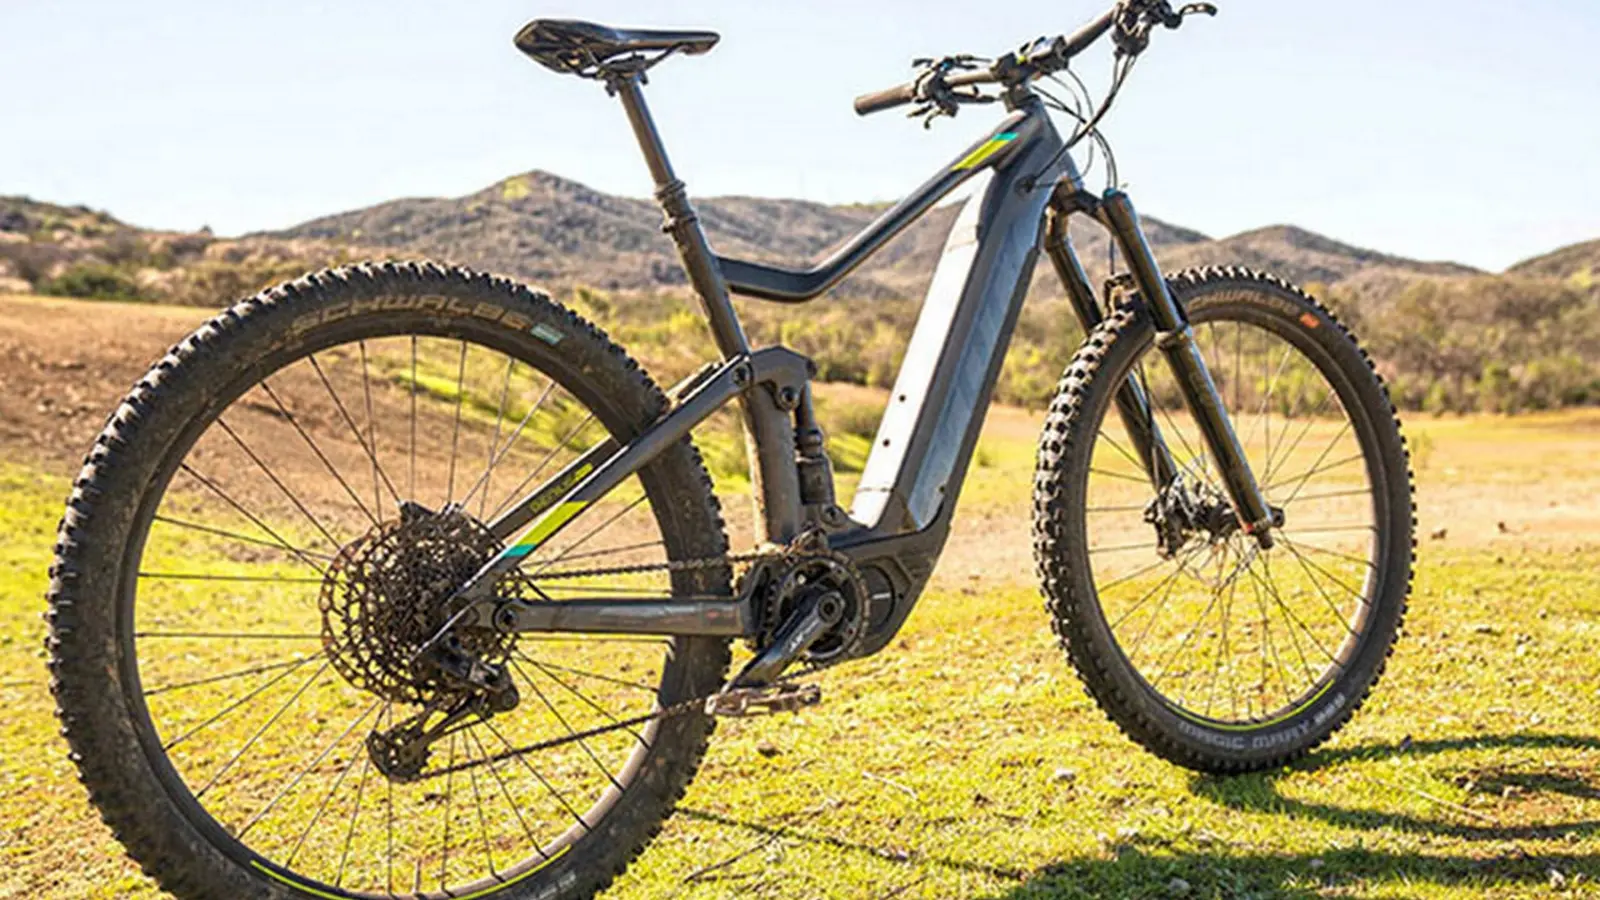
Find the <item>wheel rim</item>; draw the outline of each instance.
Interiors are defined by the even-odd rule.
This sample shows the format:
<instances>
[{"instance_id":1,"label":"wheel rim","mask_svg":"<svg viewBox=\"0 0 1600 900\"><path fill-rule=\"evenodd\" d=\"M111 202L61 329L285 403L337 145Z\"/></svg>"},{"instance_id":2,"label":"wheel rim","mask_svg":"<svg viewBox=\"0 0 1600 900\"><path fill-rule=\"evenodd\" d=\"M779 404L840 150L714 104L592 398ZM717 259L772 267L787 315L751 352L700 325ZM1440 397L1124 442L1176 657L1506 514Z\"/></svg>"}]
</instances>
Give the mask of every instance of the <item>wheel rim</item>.
<instances>
[{"instance_id":1,"label":"wheel rim","mask_svg":"<svg viewBox=\"0 0 1600 900\"><path fill-rule=\"evenodd\" d=\"M467 521L486 521L607 435L605 400L563 385L495 332L395 333L393 325L328 339L310 351L262 361L259 372L222 391L226 401L179 440L137 526L124 593L125 684L148 754L172 797L212 842L268 876L309 890L352 895L481 896L535 874L597 828L634 781L661 727L655 722L415 783L394 783L379 772L362 742L372 730L389 730L419 709L416 696L375 688L373 677L399 670L378 651L339 654L352 614L324 596L341 577L334 564L397 523L401 502L417 502L436 514L454 501ZM505 661L522 700L516 709L464 728L433 745L432 766L455 767L511 749L646 714L683 691L672 640L526 635L505 644ZM684 580L659 573L562 579L574 569L666 561L670 553L642 482L636 477L523 566L544 596L575 600L587 595L682 596ZM377 567L393 581L398 552Z\"/></svg>"},{"instance_id":2,"label":"wheel rim","mask_svg":"<svg viewBox=\"0 0 1600 900\"><path fill-rule=\"evenodd\" d=\"M1362 646L1378 590L1385 503L1378 438L1332 356L1299 326L1246 306L1219 301L1192 309L1195 336L1270 507L1283 510L1285 521L1271 550L1262 550L1234 524L1224 489L1167 366L1149 338L1110 377L1133 379L1151 400L1151 417L1166 439L1186 487L1167 496L1182 495L1198 521L1170 557L1162 557L1157 529L1145 517L1156 495L1112 402L1101 411L1085 491L1083 556L1106 628L1126 664L1170 711L1220 731L1258 729L1285 721L1312 707L1353 664Z\"/></svg>"}]
</instances>

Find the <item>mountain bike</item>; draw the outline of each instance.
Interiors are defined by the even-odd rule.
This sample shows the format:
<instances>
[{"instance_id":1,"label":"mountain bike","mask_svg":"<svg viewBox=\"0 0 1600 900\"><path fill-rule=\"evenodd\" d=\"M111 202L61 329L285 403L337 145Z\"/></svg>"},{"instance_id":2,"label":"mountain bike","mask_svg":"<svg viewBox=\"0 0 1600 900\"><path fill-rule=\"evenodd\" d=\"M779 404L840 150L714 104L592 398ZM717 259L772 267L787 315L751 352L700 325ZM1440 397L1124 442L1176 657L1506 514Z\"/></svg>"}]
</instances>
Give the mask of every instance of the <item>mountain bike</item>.
<instances>
[{"instance_id":1,"label":"mountain bike","mask_svg":"<svg viewBox=\"0 0 1600 900\"><path fill-rule=\"evenodd\" d=\"M968 55L921 61L914 82L856 100L860 114L904 106L928 123L972 105L999 104L1001 124L818 265L793 269L716 256L671 165L642 93L647 71L669 56L707 53L719 37L700 31L629 31L565 20L534 20L515 45L547 68L599 81L624 106L718 357L667 391L594 325L543 293L502 278L426 263L372 263L314 273L236 303L171 348L114 412L76 480L59 533L49 595L51 669L63 729L90 795L131 855L179 897L584 897L606 887L656 834L698 768L716 718L792 711L820 702L813 672L882 651L906 622L938 561L1037 256L1047 255L1087 338L1063 373L1043 426L1033 490L1033 548L1054 631L1096 702L1133 739L1173 763L1220 774L1279 766L1317 746L1348 720L1379 678L1400 626L1411 582L1413 512L1407 452L1382 381L1349 332L1313 297L1272 276L1218 267L1163 276L1124 191L1090 192L1069 151L1097 127L1153 31L1214 7L1124 0L1081 30L982 61ZM793 304L820 296L959 186L972 190L949 234L848 512L839 505L807 357L781 346L750 347L729 295ZM705 424L726 409L747 435L758 542L733 553L701 451ZM1116 81L1092 115L1051 93L1072 61L1107 34L1116 43ZM1074 214L1104 225L1126 270L1096 290L1067 238ZM1078 117L1064 139L1050 112Z\"/></svg>"}]
</instances>

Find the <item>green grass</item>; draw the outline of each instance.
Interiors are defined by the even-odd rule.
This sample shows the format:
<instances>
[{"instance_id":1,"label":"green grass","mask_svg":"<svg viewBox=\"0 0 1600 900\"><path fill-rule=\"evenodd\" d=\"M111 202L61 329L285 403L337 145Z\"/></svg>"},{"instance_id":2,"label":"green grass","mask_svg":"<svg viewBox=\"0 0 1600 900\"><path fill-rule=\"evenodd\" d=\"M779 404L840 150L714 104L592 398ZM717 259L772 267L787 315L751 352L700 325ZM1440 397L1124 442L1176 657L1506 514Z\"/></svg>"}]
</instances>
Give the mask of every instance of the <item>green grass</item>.
<instances>
[{"instance_id":1,"label":"green grass","mask_svg":"<svg viewBox=\"0 0 1600 900\"><path fill-rule=\"evenodd\" d=\"M1500 544L1425 543L1406 635L1373 699L1329 746L1287 770L1230 779L1196 776L1144 753L1103 720L1050 637L1026 567L1002 572L959 530L947 565L899 638L881 655L824 676L825 704L795 717L725 722L679 813L607 897L1235 898L1596 896L1600 888L1600 549L1584 535ZM9 714L0 721L0 897L157 897L89 809L56 729L45 677L40 613L54 525L68 482L14 466L0 470L0 696ZM1020 435L988 436L965 500L971 517L1024 517L1031 448ZM1503 459L1459 450L1466 435L1453 419L1417 424L1431 440L1428 485L1504 481ZM1478 436L1526 447L1570 433L1537 419ZM1580 454L1558 441L1559 473L1578 479ZM1513 493L1545 488L1567 499L1588 496L1530 479L1507 484Z\"/></svg>"}]
</instances>

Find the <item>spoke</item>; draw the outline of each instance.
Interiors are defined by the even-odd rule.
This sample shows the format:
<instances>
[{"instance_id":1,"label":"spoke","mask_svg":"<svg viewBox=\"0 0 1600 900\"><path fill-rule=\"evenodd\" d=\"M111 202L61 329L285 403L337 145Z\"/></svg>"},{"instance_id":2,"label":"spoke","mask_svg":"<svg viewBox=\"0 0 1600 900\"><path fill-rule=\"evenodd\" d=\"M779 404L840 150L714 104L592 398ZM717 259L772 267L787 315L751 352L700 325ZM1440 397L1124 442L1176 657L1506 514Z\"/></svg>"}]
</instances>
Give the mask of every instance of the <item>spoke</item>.
<instances>
[{"instance_id":1,"label":"spoke","mask_svg":"<svg viewBox=\"0 0 1600 900\"><path fill-rule=\"evenodd\" d=\"M1335 491L1323 493L1302 495L1298 499L1301 504L1321 500L1357 496L1372 496L1372 490L1365 488Z\"/></svg>"},{"instance_id":2,"label":"spoke","mask_svg":"<svg viewBox=\"0 0 1600 900\"><path fill-rule=\"evenodd\" d=\"M552 714L571 737L575 737L579 746L604 775L619 791L625 788L598 758L586 740L579 736L566 719L521 666L513 658L512 663L517 672L522 675L541 702Z\"/></svg>"},{"instance_id":3,"label":"spoke","mask_svg":"<svg viewBox=\"0 0 1600 900\"><path fill-rule=\"evenodd\" d=\"M1155 417L1157 410L1157 398L1150 389L1143 359L1137 364L1137 378L1145 395L1147 408L1146 423L1147 432L1154 434L1155 429ZM1196 454L1184 435L1177 427L1170 414L1162 406L1159 411L1161 415L1178 438L1191 463L1195 458L1204 461L1205 457ZM1196 480L1209 483L1210 479L1203 477L1194 471L1190 463L1175 460L1183 471Z\"/></svg>"},{"instance_id":4,"label":"spoke","mask_svg":"<svg viewBox=\"0 0 1600 900\"><path fill-rule=\"evenodd\" d=\"M552 785L528 762L526 753L517 752L513 755L558 802L586 832L593 831L591 827L558 790ZM517 750L503 735L490 719L484 719L483 723L505 748L508 753ZM491 772L493 767L491 762Z\"/></svg>"},{"instance_id":5,"label":"spoke","mask_svg":"<svg viewBox=\"0 0 1600 900\"><path fill-rule=\"evenodd\" d=\"M1370 559L1365 559L1314 544L1289 539L1285 533L1281 531L1277 534L1291 544L1300 549L1320 553L1346 561L1359 564L1371 569L1377 569Z\"/></svg>"},{"instance_id":6,"label":"spoke","mask_svg":"<svg viewBox=\"0 0 1600 900\"><path fill-rule=\"evenodd\" d=\"M448 882L448 862L450 843L451 806L452 800L453 779L456 763L456 745L458 734L451 732L448 757L442 826L441 856L439 880L440 890L444 889Z\"/></svg>"},{"instance_id":7,"label":"spoke","mask_svg":"<svg viewBox=\"0 0 1600 900\"><path fill-rule=\"evenodd\" d=\"M1114 513L1137 512L1142 512L1147 508L1147 504L1130 504L1132 505L1089 507L1085 509L1085 514Z\"/></svg>"},{"instance_id":8,"label":"spoke","mask_svg":"<svg viewBox=\"0 0 1600 900\"><path fill-rule=\"evenodd\" d=\"M379 480L379 471L377 463L377 444L368 360L364 338L358 342L362 371L362 382L367 424L367 443L371 449L372 471L374 495L374 510L382 509L382 496Z\"/></svg>"},{"instance_id":9,"label":"spoke","mask_svg":"<svg viewBox=\"0 0 1600 900\"><path fill-rule=\"evenodd\" d=\"M1377 525L1353 525L1351 526L1336 526L1281 529L1279 533L1311 534L1370 532L1377 532Z\"/></svg>"},{"instance_id":10,"label":"spoke","mask_svg":"<svg viewBox=\"0 0 1600 900\"><path fill-rule=\"evenodd\" d=\"M465 507L481 488L483 492L480 502L480 520L483 516L483 508L490 495L490 479L495 466L510 452L531 419L537 413L556 386L556 382L552 379L535 403L523 417L507 440L504 446L496 452L492 449L488 464L484 472L466 493L461 503Z\"/></svg>"},{"instance_id":11,"label":"spoke","mask_svg":"<svg viewBox=\"0 0 1600 900\"><path fill-rule=\"evenodd\" d=\"M1092 474L1095 474L1111 478L1124 480L1147 485L1149 484L1149 476L1136 477L1124 474L1111 472L1091 466L1088 471Z\"/></svg>"},{"instance_id":12,"label":"spoke","mask_svg":"<svg viewBox=\"0 0 1600 900\"><path fill-rule=\"evenodd\" d=\"M504 378L493 431L489 441L485 470L480 480L484 485L484 494L480 502L479 519L483 517L488 498L488 483L496 461L500 434L504 419L505 407L509 394L511 380L516 362L515 357L510 357ZM477 487L476 483L461 503L465 507L470 500Z\"/></svg>"},{"instance_id":13,"label":"spoke","mask_svg":"<svg viewBox=\"0 0 1600 900\"><path fill-rule=\"evenodd\" d=\"M1308 579L1333 613L1348 636L1359 637L1358 632L1351 628L1348 619L1329 595L1313 573L1312 567L1304 557L1291 546L1288 548L1305 574ZM1318 567L1321 572L1365 604L1365 597L1359 593L1347 587Z\"/></svg>"},{"instance_id":14,"label":"spoke","mask_svg":"<svg viewBox=\"0 0 1600 900\"><path fill-rule=\"evenodd\" d=\"M1269 481L1273 472L1290 458L1309 432L1316 422L1318 417L1336 395L1330 387L1324 394L1316 409L1312 411L1293 442L1285 449L1280 448L1281 452L1276 455L1274 459L1269 459L1267 469L1263 476L1262 481Z\"/></svg>"},{"instance_id":15,"label":"spoke","mask_svg":"<svg viewBox=\"0 0 1600 900\"><path fill-rule=\"evenodd\" d=\"M402 501L399 495L377 458L375 448L368 445L359 428L345 406L340 399L313 353L306 358L327 391L341 417L350 429L358 444L367 456L384 486L397 505Z\"/></svg>"},{"instance_id":16,"label":"spoke","mask_svg":"<svg viewBox=\"0 0 1600 900\"><path fill-rule=\"evenodd\" d=\"M264 391L274 403L281 414L291 425L319 460L323 466L335 479L361 512L376 526L379 521L374 511L368 509L363 501L308 432L301 425L274 391L268 381L264 379L261 384Z\"/></svg>"},{"instance_id":17,"label":"spoke","mask_svg":"<svg viewBox=\"0 0 1600 900\"><path fill-rule=\"evenodd\" d=\"M540 670L543 674L565 690L613 723L621 724L621 720L593 700L553 673L546 664L540 662L524 656L520 657ZM625 730L635 738L644 747L648 748L652 745L634 728L630 726L623 726Z\"/></svg>"},{"instance_id":18,"label":"spoke","mask_svg":"<svg viewBox=\"0 0 1600 900\"><path fill-rule=\"evenodd\" d=\"M284 864L286 868L291 867L295 858L303 846L316 824L321 818L348 774L359 760L371 759L365 752L352 753L319 805L315 814L298 836L294 846Z\"/></svg>"},{"instance_id":19,"label":"spoke","mask_svg":"<svg viewBox=\"0 0 1600 900\"><path fill-rule=\"evenodd\" d=\"M1269 485L1267 489L1276 490L1291 482L1297 482L1302 486L1310 477L1340 468L1351 463L1366 459L1361 452L1326 465L1320 465L1297 476L1291 476L1279 482Z\"/></svg>"},{"instance_id":20,"label":"spoke","mask_svg":"<svg viewBox=\"0 0 1600 900\"><path fill-rule=\"evenodd\" d=\"M282 550L287 549L290 554L325 576L327 572L311 559L314 558L330 562L336 558L331 554L294 547L221 529L156 514L152 520L162 523L236 540L240 542Z\"/></svg>"},{"instance_id":21,"label":"spoke","mask_svg":"<svg viewBox=\"0 0 1600 900\"><path fill-rule=\"evenodd\" d=\"M1353 588L1341 578L1328 570L1314 560L1308 558L1299 552L1300 545L1292 541L1285 539L1286 546L1301 562L1303 566L1308 566L1345 591L1362 602L1364 606L1371 605L1364 593ZM1365 563L1370 567L1371 563Z\"/></svg>"},{"instance_id":22,"label":"spoke","mask_svg":"<svg viewBox=\"0 0 1600 900\"><path fill-rule=\"evenodd\" d=\"M541 565L529 575L531 579L557 563L567 559L568 555L639 506L648 498L648 494L642 494L590 531L577 541L565 548L562 553Z\"/></svg>"},{"instance_id":23,"label":"spoke","mask_svg":"<svg viewBox=\"0 0 1600 900\"><path fill-rule=\"evenodd\" d=\"M1174 580L1185 571L1188 562L1198 553L1198 549L1191 549L1178 563L1177 568L1137 601L1114 622L1109 625L1109 629L1113 631L1124 622L1127 618L1170 581ZM1097 591L1100 597L1104 598L1105 593L1111 585ZM1120 583L1134 576L1129 575L1112 584ZM1172 560L1161 560L1158 564L1168 562Z\"/></svg>"},{"instance_id":24,"label":"spoke","mask_svg":"<svg viewBox=\"0 0 1600 900\"><path fill-rule=\"evenodd\" d=\"M462 339L458 368L458 378L451 447L448 473L446 506L450 504L454 497L454 486L459 443L462 407L464 396L464 377L468 348L466 341Z\"/></svg>"},{"instance_id":25,"label":"spoke","mask_svg":"<svg viewBox=\"0 0 1600 900\"><path fill-rule=\"evenodd\" d=\"M321 566L296 551L295 547L268 526L258 517L247 510L217 485L185 462L181 462L180 469L217 495L232 508L279 543L281 547L297 555L310 566L320 572L325 572ZM342 547L339 543L330 539L330 544L336 552Z\"/></svg>"},{"instance_id":26,"label":"spoke","mask_svg":"<svg viewBox=\"0 0 1600 900\"><path fill-rule=\"evenodd\" d=\"M1286 345L1283 355L1271 377L1266 382L1257 416L1256 424L1252 427L1250 435L1240 446L1247 446L1261 428L1263 422L1270 422L1270 401L1277 382L1289 360L1294 349L1293 345ZM1266 335L1262 335L1263 353L1263 362L1266 363L1268 358L1265 354L1270 349L1266 344ZM1266 449L1269 459L1271 452L1270 427L1266 436ZM1241 326L1241 341L1242 342L1243 327ZM1262 370L1265 375L1266 368Z\"/></svg>"},{"instance_id":27,"label":"spoke","mask_svg":"<svg viewBox=\"0 0 1600 900\"><path fill-rule=\"evenodd\" d=\"M295 658L233 671L223 674L208 676L188 681L165 685L143 691L143 696L148 697L172 691L219 682L294 666L307 661L303 656Z\"/></svg>"},{"instance_id":28,"label":"spoke","mask_svg":"<svg viewBox=\"0 0 1600 900\"><path fill-rule=\"evenodd\" d=\"M327 660L295 692L273 714L227 761L194 795L197 799L202 796L212 787L255 745L261 736L275 724L282 715L300 699L304 694L332 665L331 660Z\"/></svg>"},{"instance_id":29,"label":"spoke","mask_svg":"<svg viewBox=\"0 0 1600 900\"><path fill-rule=\"evenodd\" d=\"M1266 665L1269 654L1275 664L1285 703L1293 699L1295 692L1288 684L1287 670L1277 649L1271 638L1270 613L1264 593L1261 589L1258 581L1252 577L1251 586L1260 614L1263 639L1261 647L1262 671L1263 715L1275 707L1267 707L1268 700L1265 694L1269 684Z\"/></svg>"},{"instance_id":30,"label":"spoke","mask_svg":"<svg viewBox=\"0 0 1600 900\"><path fill-rule=\"evenodd\" d=\"M382 705L385 711L378 714L380 718L387 712L388 704L380 700L375 700L361 713L331 742L296 774L287 784L275 794L271 800L243 825L235 837L240 840L300 783L303 778L316 766L320 763L341 743L370 715Z\"/></svg>"},{"instance_id":31,"label":"spoke","mask_svg":"<svg viewBox=\"0 0 1600 900\"><path fill-rule=\"evenodd\" d=\"M588 412L585 417L566 434L556 446L546 453L537 466L500 502L486 519L491 520L498 518L503 510L521 498L525 489L548 465L558 454L568 446L572 439L586 429L589 424L595 420L593 412Z\"/></svg>"},{"instance_id":32,"label":"spoke","mask_svg":"<svg viewBox=\"0 0 1600 900\"><path fill-rule=\"evenodd\" d=\"M1184 570L1180 569L1167 579L1165 588L1151 615L1149 620L1127 655L1131 664L1138 651L1165 605L1170 598L1177 581L1177 576Z\"/></svg>"},{"instance_id":33,"label":"spoke","mask_svg":"<svg viewBox=\"0 0 1600 900\"><path fill-rule=\"evenodd\" d=\"M322 584L325 580L321 578L290 576L258 576L200 573L180 572L149 572L139 571L136 577L153 580L196 581L252 582Z\"/></svg>"},{"instance_id":34,"label":"spoke","mask_svg":"<svg viewBox=\"0 0 1600 900\"><path fill-rule=\"evenodd\" d=\"M486 767L499 787L502 795L525 833L530 843L541 856L548 859L539 846L539 840L523 817L520 807L507 786L504 779L493 762L489 762ZM489 754L474 729L467 729L465 732L477 747L479 755L487 761Z\"/></svg>"},{"instance_id":35,"label":"spoke","mask_svg":"<svg viewBox=\"0 0 1600 900\"><path fill-rule=\"evenodd\" d=\"M299 499L232 429L220 415L215 422L284 495L291 503L329 542L336 549L341 545L315 515L311 513Z\"/></svg>"},{"instance_id":36,"label":"spoke","mask_svg":"<svg viewBox=\"0 0 1600 900\"><path fill-rule=\"evenodd\" d=\"M552 669L587 678L626 687L638 689L654 695L659 693L659 687L626 680L535 659L518 650L513 650L515 657L543 669Z\"/></svg>"},{"instance_id":37,"label":"spoke","mask_svg":"<svg viewBox=\"0 0 1600 900\"><path fill-rule=\"evenodd\" d=\"M1353 426L1348 420L1341 430L1319 456L1313 467L1322 465L1344 434L1350 431ZM1310 478L1318 470L1314 469L1299 481L1294 490L1284 502L1285 507L1296 499L1304 489ZM1364 455L1359 451L1353 459L1363 459Z\"/></svg>"},{"instance_id":38,"label":"spoke","mask_svg":"<svg viewBox=\"0 0 1600 900\"><path fill-rule=\"evenodd\" d=\"M1103 553L1114 553L1154 549L1157 545L1152 542L1143 542L1135 544L1119 545L1107 547L1095 547L1088 550L1086 555L1093 555Z\"/></svg>"},{"instance_id":39,"label":"spoke","mask_svg":"<svg viewBox=\"0 0 1600 900\"><path fill-rule=\"evenodd\" d=\"M363 761L361 776L358 780L357 791L345 837L335 880L335 887L340 887L348 860L352 841L364 797L364 787L371 769L371 758L368 753L359 754Z\"/></svg>"},{"instance_id":40,"label":"spoke","mask_svg":"<svg viewBox=\"0 0 1600 900\"><path fill-rule=\"evenodd\" d=\"M1155 679L1151 684L1152 690L1158 690L1160 682L1166 677L1169 664L1177 661L1197 633L1201 624L1208 618L1210 613L1217 605L1222 595L1222 590L1218 589L1213 592L1211 599L1200 615L1192 624L1186 635L1176 648L1161 658L1157 663Z\"/></svg>"},{"instance_id":41,"label":"spoke","mask_svg":"<svg viewBox=\"0 0 1600 900\"><path fill-rule=\"evenodd\" d=\"M317 659L319 656L310 656L279 673L272 678L251 690L205 720L187 730L163 745L162 752L168 752L196 733L211 725L301 668Z\"/></svg>"},{"instance_id":42,"label":"spoke","mask_svg":"<svg viewBox=\"0 0 1600 900\"><path fill-rule=\"evenodd\" d=\"M1325 649L1315 635L1293 611L1284 600L1272 581L1262 580L1262 586L1274 603L1284 614L1287 620L1298 626L1305 635L1309 643L1338 667L1338 660ZM1301 650L1293 628L1288 629L1290 637L1302 659L1303 663L1314 684L1317 676ZM1264 561L1263 568L1268 570L1266 574L1270 577L1270 562ZM1253 574L1253 568L1246 569Z\"/></svg>"},{"instance_id":43,"label":"spoke","mask_svg":"<svg viewBox=\"0 0 1600 900\"><path fill-rule=\"evenodd\" d=\"M473 793L484 851L489 873L497 880L503 881L495 866L492 848L488 833L487 823L484 813L482 795L476 774L479 767L475 765L468 769L469 779Z\"/></svg>"},{"instance_id":44,"label":"spoke","mask_svg":"<svg viewBox=\"0 0 1600 900\"><path fill-rule=\"evenodd\" d=\"M1146 467L1144 463L1113 438L1103 429L1099 432L1098 437L1111 445L1117 452L1134 465L1137 470L1144 471Z\"/></svg>"}]
</instances>

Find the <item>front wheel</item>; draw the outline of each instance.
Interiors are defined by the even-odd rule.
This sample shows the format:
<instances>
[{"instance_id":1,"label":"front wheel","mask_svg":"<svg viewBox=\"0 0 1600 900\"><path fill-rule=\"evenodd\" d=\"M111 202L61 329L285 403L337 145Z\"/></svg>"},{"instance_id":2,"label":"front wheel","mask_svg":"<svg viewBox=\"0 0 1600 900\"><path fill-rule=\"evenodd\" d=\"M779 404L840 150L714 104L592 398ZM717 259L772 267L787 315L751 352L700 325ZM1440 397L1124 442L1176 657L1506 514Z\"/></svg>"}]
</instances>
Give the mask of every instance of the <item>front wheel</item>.
<instances>
[{"instance_id":1,"label":"front wheel","mask_svg":"<svg viewBox=\"0 0 1600 900\"><path fill-rule=\"evenodd\" d=\"M1222 481L1162 355L1149 316L1138 301L1122 306L1092 333L1064 374L1046 421L1034 486L1034 550L1054 629L1097 704L1134 740L1171 762L1206 772L1229 773L1276 767L1311 750L1347 722L1377 682L1397 636L1410 590L1414 519L1408 458L1393 407L1370 361L1345 329L1316 300L1274 278L1239 269L1204 269L1170 277L1171 289L1184 308L1248 460L1271 507L1283 513L1271 550L1238 529ZM1160 433L1180 472L1174 484L1154 488L1116 400L1131 382L1149 399L1146 425Z\"/></svg>"}]
</instances>

